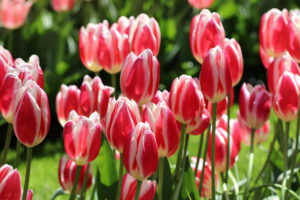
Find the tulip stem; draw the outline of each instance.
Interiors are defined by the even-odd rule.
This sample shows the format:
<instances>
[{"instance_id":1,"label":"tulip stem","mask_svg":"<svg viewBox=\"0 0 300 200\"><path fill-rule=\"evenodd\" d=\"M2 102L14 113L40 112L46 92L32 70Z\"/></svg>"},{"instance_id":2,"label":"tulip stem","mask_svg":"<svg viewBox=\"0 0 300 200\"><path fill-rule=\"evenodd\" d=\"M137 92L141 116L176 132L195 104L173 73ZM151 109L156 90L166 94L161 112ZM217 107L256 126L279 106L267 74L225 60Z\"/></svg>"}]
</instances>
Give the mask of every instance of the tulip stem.
<instances>
[{"instance_id":1,"label":"tulip stem","mask_svg":"<svg viewBox=\"0 0 300 200\"><path fill-rule=\"evenodd\" d=\"M76 166L76 173L73 187L72 188L71 194L70 195L69 200L74 200L76 196L76 191L80 175L80 174L82 167L83 166Z\"/></svg>"},{"instance_id":2,"label":"tulip stem","mask_svg":"<svg viewBox=\"0 0 300 200\"><path fill-rule=\"evenodd\" d=\"M231 93L229 93L227 99L228 97L227 113L227 135L228 133L227 138L227 149L226 166L226 170L225 183L227 186L228 182L228 174L230 163L230 144L231 140L230 133L230 110L231 106L230 105Z\"/></svg>"},{"instance_id":3,"label":"tulip stem","mask_svg":"<svg viewBox=\"0 0 300 200\"><path fill-rule=\"evenodd\" d=\"M137 183L135 196L135 200L138 200L139 198L140 191L141 189L142 181L138 180Z\"/></svg>"},{"instance_id":4,"label":"tulip stem","mask_svg":"<svg viewBox=\"0 0 300 200\"><path fill-rule=\"evenodd\" d=\"M117 193L116 200L119 200L120 198L121 191L122 185L123 173L124 169L123 158L123 154L120 153L120 162L119 173L119 177L118 184Z\"/></svg>"},{"instance_id":5,"label":"tulip stem","mask_svg":"<svg viewBox=\"0 0 300 200\"><path fill-rule=\"evenodd\" d=\"M174 175L175 180L178 180L178 172L180 175L181 162L183 157L182 152L183 154L183 148L185 141L185 131L186 125L184 124L182 124L182 127L180 139L179 151L177 157L176 167ZM176 183L178 181L175 181L175 185Z\"/></svg>"},{"instance_id":6,"label":"tulip stem","mask_svg":"<svg viewBox=\"0 0 300 200\"><path fill-rule=\"evenodd\" d=\"M212 133L212 144L211 149L212 155L211 159L212 159L211 163L212 173L212 199L215 200L216 191L215 184L215 139L216 125L216 121L217 107L217 103L213 103L213 110Z\"/></svg>"},{"instance_id":7,"label":"tulip stem","mask_svg":"<svg viewBox=\"0 0 300 200\"><path fill-rule=\"evenodd\" d=\"M284 156L283 154L284 160L284 178L282 184L283 188L282 193L282 200L287 199L286 190L286 182L288 166L288 142L289 136L290 122L286 122L286 127L285 127L286 129L284 134L283 132L283 148Z\"/></svg>"},{"instance_id":8,"label":"tulip stem","mask_svg":"<svg viewBox=\"0 0 300 200\"><path fill-rule=\"evenodd\" d=\"M199 161L201 156L203 147L202 148L204 139L204 135L203 132L200 136L200 139L198 149L197 159L195 167L195 171L194 174L196 178L197 170L199 165Z\"/></svg>"},{"instance_id":9,"label":"tulip stem","mask_svg":"<svg viewBox=\"0 0 300 200\"><path fill-rule=\"evenodd\" d=\"M251 139L250 148L249 161L247 177L247 181L246 183L244 196L244 200L247 200L248 199L248 195L247 195L249 187L251 180L252 171L253 167L254 156L253 152L254 148L254 141L255 129L252 129L251 132Z\"/></svg>"},{"instance_id":10,"label":"tulip stem","mask_svg":"<svg viewBox=\"0 0 300 200\"><path fill-rule=\"evenodd\" d=\"M12 125L10 124L8 124L6 137L5 142L4 148L3 150L1 162L1 166L5 164L6 162L7 155L11 140L12 134Z\"/></svg>"},{"instance_id":11,"label":"tulip stem","mask_svg":"<svg viewBox=\"0 0 300 200\"><path fill-rule=\"evenodd\" d=\"M29 183L30 175L31 166L32 154L32 148L27 147L27 155L26 168L26 172L24 185L23 192L22 200L26 200Z\"/></svg>"},{"instance_id":12,"label":"tulip stem","mask_svg":"<svg viewBox=\"0 0 300 200\"><path fill-rule=\"evenodd\" d=\"M158 191L158 199L161 200L163 199L163 178L164 162L164 158L160 158L159 161L159 177L158 182L159 186Z\"/></svg>"},{"instance_id":13,"label":"tulip stem","mask_svg":"<svg viewBox=\"0 0 300 200\"><path fill-rule=\"evenodd\" d=\"M20 159L21 144L17 139L16 150L16 155L15 168L18 168L19 163Z\"/></svg>"},{"instance_id":14,"label":"tulip stem","mask_svg":"<svg viewBox=\"0 0 300 200\"><path fill-rule=\"evenodd\" d=\"M115 96L117 96L118 92L117 94L117 89L116 85L117 87L116 80L116 74L111 74L111 85L115 90Z\"/></svg>"},{"instance_id":15,"label":"tulip stem","mask_svg":"<svg viewBox=\"0 0 300 200\"><path fill-rule=\"evenodd\" d=\"M83 184L82 187L80 195L80 200L84 200L85 198L86 189L87 185L88 176L89 176L90 163L88 163L84 176Z\"/></svg>"}]
</instances>

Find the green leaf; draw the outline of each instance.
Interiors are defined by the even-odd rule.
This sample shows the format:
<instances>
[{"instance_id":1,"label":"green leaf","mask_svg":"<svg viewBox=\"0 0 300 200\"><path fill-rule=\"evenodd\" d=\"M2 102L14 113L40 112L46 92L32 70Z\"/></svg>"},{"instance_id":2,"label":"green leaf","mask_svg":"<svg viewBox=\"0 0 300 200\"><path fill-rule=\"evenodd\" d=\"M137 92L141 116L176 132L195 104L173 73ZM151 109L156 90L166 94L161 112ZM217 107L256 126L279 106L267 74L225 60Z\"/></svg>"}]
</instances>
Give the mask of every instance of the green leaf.
<instances>
[{"instance_id":1,"label":"green leaf","mask_svg":"<svg viewBox=\"0 0 300 200\"><path fill-rule=\"evenodd\" d=\"M171 170L168 159L166 158L164 158L163 181L164 185L163 183L163 199L171 199L172 195L172 190L173 180L171 172Z\"/></svg>"},{"instance_id":2,"label":"green leaf","mask_svg":"<svg viewBox=\"0 0 300 200\"><path fill-rule=\"evenodd\" d=\"M227 1L221 4L219 5L221 5L218 10L218 12L223 20L234 16L238 11L238 7L236 6L235 2L231 0L227 0Z\"/></svg>"},{"instance_id":3,"label":"green leaf","mask_svg":"<svg viewBox=\"0 0 300 200\"><path fill-rule=\"evenodd\" d=\"M69 69L69 65L65 62L64 61L60 61L56 66L56 70L55 68L56 74L61 76L65 74L68 70Z\"/></svg>"}]
</instances>

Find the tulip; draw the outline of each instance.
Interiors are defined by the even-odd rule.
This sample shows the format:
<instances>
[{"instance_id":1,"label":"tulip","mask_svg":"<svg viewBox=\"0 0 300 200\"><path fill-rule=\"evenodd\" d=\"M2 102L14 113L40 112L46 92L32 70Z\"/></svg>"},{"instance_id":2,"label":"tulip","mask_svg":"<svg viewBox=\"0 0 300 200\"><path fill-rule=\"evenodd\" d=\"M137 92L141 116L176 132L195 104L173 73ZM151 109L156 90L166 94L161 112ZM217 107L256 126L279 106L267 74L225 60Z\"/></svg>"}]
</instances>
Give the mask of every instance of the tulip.
<instances>
[{"instance_id":1,"label":"tulip","mask_svg":"<svg viewBox=\"0 0 300 200\"><path fill-rule=\"evenodd\" d=\"M124 175L122 183L121 200L134 200L134 198L136 191L137 181L128 173ZM144 180L143 181L141 186L141 190L139 196L139 200L153 200L154 198L157 186L156 181Z\"/></svg>"},{"instance_id":2,"label":"tulip","mask_svg":"<svg viewBox=\"0 0 300 200\"><path fill-rule=\"evenodd\" d=\"M140 14L132 23L130 26L129 37L129 42L131 51L138 55L142 53L145 49L151 49L151 52L152 50L154 56L157 56L160 48L160 43L161 37L160 30L159 26L157 22L154 18L150 18L145 14Z\"/></svg>"},{"instance_id":3,"label":"tulip","mask_svg":"<svg viewBox=\"0 0 300 200\"><path fill-rule=\"evenodd\" d=\"M92 113L89 118L84 116L79 115L73 110L70 114L67 123L66 123L63 131L64 145L67 154L76 164L81 166L86 164L94 160L97 156L100 150L101 138L101 134L99 114L96 112Z\"/></svg>"},{"instance_id":4,"label":"tulip","mask_svg":"<svg viewBox=\"0 0 300 200\"><path fill-rule=\"evenodd\" d=\"M118 100L112 99L110 101L108 107L106 118L106 129L105 133L108 140L112 147L116 149L122 154L123 152L125 139L128 134L133 130L137 123L141 121L141 119L138 106L137 106L136 102L125 97L119 97Z\"/></svg>"},{"instance_id":5,"label":"tulip","mask_svg":"<svg viewBox=\"0 0 300 200\"><path fill-rule=\"evenodd\" d=\"M9 67L10 69L13 65L13 58L9 51L4 48L0 45L0 89L1 87L6 74L7 74L9 70L10 72Z\"/></svg>"},{"instance_id":6,"label":"tulip","mask_svg":"<svg viewBox=\"0 0 300 200\"><path fill-rule=\"evenodd\" d=\"M13 123L14 131L17 138L22 144L29 148L37 145L42 142L45 138L48 132L50 125L50 113L48 99L47 94L37 84L37 83L29 79L19 90L16 96Z\"/></svg>"},{"instance_id":7,"label":"tulip","mask_svg":"<svg viewBox=\"0 0 300 200\"><path fill-rule=\"evenodd\" d=\"M273 106L274 110L277 115L281 120L289 122L296 119L300 106L300 77L299 75L295 75L289 72L284 72L283 75L279 79L277 87L273 96Z\"/></svg>"},{"instance_id":8,"label":"tulip","mask_svg":"<svg viewBox=\"0 0 300 200\"><path fill-rule=\"evenodd\" d=\"M176 151L178 147L180 137L174 113L168 108L168 106L163 103L160 103L156 105L154 104L149 104L144 108L143 113L143 121L149 123L155 135L156 140L158 149L158 154L159 158L165 157L167 156L169 157L173 155Z\"/></svg>"},{"instance_id":9,"label":"tulip","mask_svg":"<svg viewBox=\"0 0 300 200\"><path fill-rule=\"evenodd\" d=\"M202 68L200 74L200 81L201 89L204 95L207 99L213 103L221 102L228 94L231 90L232 82L230 72L224 51L218 46L209 51L203 62Z\"/></svg>"},{"instance_id":10,"label":"tulip","mask_svg":"<svg viewBox=\"0 0 300 200\"><path fill-rule=\"evenodd\" d=\"M267 55L275 57L278 56L282 55L287 49L287 40L286 42L288 35L287 31L288 19L288 12L285 8L281 11L277 9L273 8L264 14L261 18L259 30L260 47L264 49Z\"/></svg>"},{"instance_id":11,"label":"tulip","mask_svg":"<svg viewBox=\"0 0 300 200\"><path fill-rule=\"evenodd\" d=\"M197 9L201 9L208 8L213 4L214 0L188 0L188 3L193 7Z\"/></svg>"},{"instance_id":12,"label":"tulip","mask_svg":"<svg viewBox=\"0 0 300 200\"><path fill-rule=\"evenodd\" d=\"M0 169L0 199L3 200L19 200L21 199L22 191L20 176L20 175L17 169L12 169L14 168L9 165L5 164Z\"/></svg>"},{"instance_id":13,"label":"tulip","mask_svg":"<svg viewBox=\"0 0 300 200\"><path fill-rule=\"evenodd\" d=\"M267 69L269 68L270 63L272 63L274 59L274 57L268 55L264 49L260 46L259 51L260 56L264 67Z\"/></svg>"},{"instance_id":14,"label":"tulip","mask_svg":"<svg viewBox=\"0 0 300 200\"><path fill-rule=\"evenodd\" d=\"M52 5L53 9L57 12L63 12L70 11L74 8L75 2L75 0L52 0Z\"/></svg>"},{"instance_id":15,"label":"tulip","mask_svg":"<svg viewBox=\"0 0 300 200\"><path fill-rule=\"evenodd\" d=\"M81 28L79 34L79 53L81 61L86 68L94 72L98 72L103 68L99 62L98 59L99 48L100 48L99 44L100 36L103 31L104 30L108 29L109 25L107 21L105 20L104 19L103 23L95 24L89 23L86 28L82 27Z\"/></svg>"},{"instance_id":16,"label":"tulip","mask_svg":"<svg viewBox=\"0 0 300 200\"><path fill-rule=\"evenodd\" d=\"M5 63L10 65L10 67L13 63L13 61L14 61L12 56L10 52L2 46L0 44L0 58L3 59L3 60Z\"/></svg>"},{"instance_id":17,"label":"tulip","mask_svg":"<svg viewBox=\"0 0 300 200\"><path fill-rule=\"evenodd\" d=\"M254 87L250 84L248 84L244 83L241 88L240 92L239 101L239 114L238 112L239 119L243 124L252 129L257 129L261 128L268 119L270 114L271 104L271 99L270 95L266 90L264 85L258 85Z\"/></svg>"},{"instance_id":18,"label":"tulip","mask_svg":"<svg viewBox=\"0 0 300 200\"><path fill-rule=\"evenodd\" d=\"M78 113L80 113L80 108L79 104L80 96L80 90L76 87L78 86L74 85L66 86L64 83L61 87L60 92L57 94L56 99L56 110L58 119L62 127L64 127L65 124L71 111L74 110Z\"/></svg>"},{"instance_id":19,"label":"tulip","mask_svg":"<svg viewBox=\"0 0 300 200\"><path fill-rule=\"evenodd\" d=\"M107 86L103 84L101 78L97 76L93 79L91 78L87 75L85 75L84 78L83 82L81 86L80 99L80 105L81 113L86 116L90 116L93 112L97 111L100 115L100 119L104 118L106 115L109 99L109 98L114 91L114 88Z\"/></svg>"},{"instance_id":20,"label":"tulip","mask_svg":"<svg viewBox=\"0 0 300 200\"><path fill-rule=\"evenodd\" d=\"M129 17L129 18L122 16L121 16L116 23L112 24L111 29L115 29L121 33L121 34L125 34L129 35L130 28L135 19L133 16Z\"/></svg>"},{"instance_id":21,"label":"tulip","mask_svg":"<svg viewBox=\"0 0 300 200\"><path fill-rule=\"evenodd\" d=\"M136 101L138 105L142 105L147 103L151 101L157 90L160 78L160 65L158 59L155 57L150 49L145 49L138 57L135 53L130 53L126 58L123 65L120 78L120 85L122 93L127 97Z\"/></svg>"},{"instance_id":22,"label":"tulip","mask_svg":"<svg viewBox=\"0 0 300 200\"><path fill-rule=\"evenodd\" d=\"M198 84L198 80L194 79L190 76L185 75L181 75L180 77L175 79L172 84L170 92L169 101L170 108L171 108L175 115L177 121L181 122L179 123L187 124L197 119L201 114L203 110L205 105L203 96Z\"/></svg>"},{"instance_id":23,"label":"tulip","mask_svg":"<svg viewBox=\"0 0 300 200\"><path fill-rule=\"evenodd\" d=\"M282 75L283 73L287 71L292 73L300 75L300 70L298 65L290 56L286 55L279 57L275 58L275 59L269 66L267 74L268 76L268 85L269 89L272 94L274 93L278 84L279 79Z\"/></svg>"},{"instance_id":24,"label":"tulip","mask_svg":"<svg viewBox=\"0 0 300 200\"><path fill-rule=\"evenodd\" d=\"M299 63L300 61L300 25L299 27L300 21L300 11L296 9L295 10L291 10L290 12L288 24L288 43L287 48L292 57Z\"/></svg>"},{"instance_id":25,"label":"tulip","mask_svg":"<svg viewBox=\"0 0 300 200\"><path fill-rule=\"evenodd\" d=\"M5 28L8 29L16 29L20 27L24 24L28 14L32 5L32 1L20 0L2 0L0 3L0 21Z\"/></svg>"},{"instance_id":26,"label":"tulip","mask_svg":"<svg viewBox=\"0 0 300 200\"><path fill-rule=\"evenodd\" d=\"M243 74L243 67L244 69L243 62L243 57L240 45L239 44L235 39L228 39L226 38L224 42L223 50L226 56L227 61L231 76L232 82L232 87L233 87L238 84L238 83L241 79Z\"/></svg>"},{"instance_id":27,"label":"tulip","mask_svg":"<svg viewBox=\"0 0 300 200\"><path fill-rule=\"evenodd\" d=\"M166 104L167 106L169 102L169 91L165 90L162 91L158 90L157 91L151 101L152 102L156 104L159 104L157 103L162 102Z\"/></svg>"},{"instance_id":28,"label":"tulip","mask_svg":"<svg viewBox=\"0 0 300 200\"><path fill-rule=\"evenodd\" d=\"M202 134L207 128L209 126L211 117L210 112L209 114L208 110L204 109L200 117L199 117L186 125L186 132L187 134L196 135Z\"/></svg>"},{"instance_id":29,"label":"tulip","mask_svg":"<svg viewBox=\"0 0 300 200\"><path fill-rule=\"evenodd\" d=\"M225 38L225 32L222 24L220 18L219 14L215 13L216 12L211 13L208 9L204 9L197 15L192 19L190 27L190 47L193 55L196 60L201 64L203 63L203 60L207 54L210 49L213 48L218 45L222 45Z\"/></svg>"},{"instance_id":30,"label":"tulip","mask_svg":"<svg viewBox=\"0 0 300 200\"><path fill-rule=\"evenodd\" d=\"M126 169L131 176L140 181L149 177L156 171L158 163L158 149L154 133L152 131L148 123L139 122L135 128L128 134L125 140L124 149L124 164Z\"/></svg>"},{"instance_id":31,"label":"tulip","mask_svg":"<svg viewBox=\"0 0 300 200\"><path fill-rule=\"evenodd\" d=\"M59 163L59 167L58 171L59 181L61 186L65 192L70 193L73 187L75 179L76 173L76 168L78 167L75 162L70 159L66 156L63 156L60 161ZM87 169L89 172L88 171L87 186L87 190L92 184L92 171L91 167L89 168L88 169L88 165L84 165L81 169L78 183L78 187L76 189L75 194L79 194L82 188L84 180L84 176Z\"/></svg>"}]
</instances>

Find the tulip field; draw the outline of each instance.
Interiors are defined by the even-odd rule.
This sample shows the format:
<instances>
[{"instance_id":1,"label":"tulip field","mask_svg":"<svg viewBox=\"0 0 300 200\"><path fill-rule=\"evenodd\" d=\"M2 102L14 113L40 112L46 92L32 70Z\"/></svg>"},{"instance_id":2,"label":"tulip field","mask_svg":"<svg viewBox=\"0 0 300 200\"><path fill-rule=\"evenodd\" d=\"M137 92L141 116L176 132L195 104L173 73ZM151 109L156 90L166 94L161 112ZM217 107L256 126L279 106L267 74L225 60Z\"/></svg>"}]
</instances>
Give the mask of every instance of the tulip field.
<instances>
[{"instance_id":1,"label":"tulip field","mask_svg":"<svg viewBox=\"0 0 300 200\"><path fill-rule=\"evenodd\" d=\"M292 0L261 1L219 0L193 0L175 1L153 0L53 0L45 1L23 0L0 0L0 200L76 200L211 200L300 200L300 2Z\"/></svg>"}]
</instances>

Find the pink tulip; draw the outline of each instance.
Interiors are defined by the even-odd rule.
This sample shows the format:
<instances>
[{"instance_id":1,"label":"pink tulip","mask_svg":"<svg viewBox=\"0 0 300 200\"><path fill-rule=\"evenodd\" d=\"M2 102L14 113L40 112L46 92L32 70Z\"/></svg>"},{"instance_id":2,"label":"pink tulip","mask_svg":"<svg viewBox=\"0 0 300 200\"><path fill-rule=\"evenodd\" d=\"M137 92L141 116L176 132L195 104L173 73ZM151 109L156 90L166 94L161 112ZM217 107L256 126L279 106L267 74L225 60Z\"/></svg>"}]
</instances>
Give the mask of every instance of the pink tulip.
<instances>
[{"instance_id":1,"label":"pink tulip","mask_svg":"<svg viewBox=\"0 0 300 200\"><path fill-rule=\"evenodd\" d=\"M232 83L230 71L228 64L226 60L226 56L223 50L218 46L209 51L203 62L202 67L200 74L200 81L201 89L204 95L207 99L213 103L221 102L228 94L231 90Z\"/></svg>"},{"instance_id":2,"label":"pink tulip","mask_svg":"<svg viewBox=\"0 0 300 200\"><path fill-rule=\"evenodd\" d=\"M13 65L13 58L10 52L4 48L0 45L0 88L1 88L5 75L7 74L9 70L8 68L12 67Z\"/></svg>"},{"instance_id":3,"label":"pink tulip","mask_svg":"<svg viewBox=\"0 0 300 200\"><path fill-rule=\"evenodd\" d=\"M50 125L50 113L48 99L47 94L37 84L37 83L31 80L29 80L20 88L16 97L16 101L14 113L13 125L15 134L17 138L21 143L27 147L33 147L37 145L43 141L47 135Z\"/></svg>"},{"instance_id":4,"label":"pink tulip","mask_svg":"<svg viewBox=\"0 0 300 200\"><path fill-rule=\"evenodd\" d=\"M190 27L190 47L193 55L196 60L201 64L203 63L203 60L207 54L210 49L213 48L218 45L222 45L225 38L225 32L222 24L220 18L219 14L215 13L216 12L211 13L208 9L204 9L197 15L192 19Z\"/></svg>"},{"instance_id":5,"label":"pink tulip","mask_svg":"<svg viewBox=\"0 0 300 200\"><path fill-rule=\"evenodd\" d=\"M214 0L188 0L188 3L193 7L197 9L201 9L208 8L213 4Z\"/></svg>"},{"instance_id":6,"label":"pink tulip","mask_svg":"<svg viewBox=\"0 0 300 200\"><path fill-rule=\"evenodd\" d=\"M100 150L101 140L101 134L100 121L99 116L97 112L92 113L89 118L84 116L79 115L73 110L70 114L67 122L65 125L63 132L64 141L64 145L67 155L78 165L84 165L94 160L97 156Z\"/></svg>"},{"instance_id":7,"label":"pink tulip","mask_svg":"<svg viewBox=\"0 0 300 200\"><path fill-rule=\"evenodd\" d=\"M197 79L193 79L191 76L185 75L181 75L180 77L175 79L172 84L170 92L169 101L169 105L171 109L174 113L177 121L184 124L187 124L197 119L201 115L205 105L204 99L201 91L199 87L199 83Z\"/></svg>"},{"instance_id":8,"label":"pink tulip","mask_svg":"<svg viewBox=\"0 0 300 200\"><path fill-rule=\"evenodd\" d=\"M294 59L297 60L298 64L300 61L300 11L298 10L291 10L290 12L288 24L288 43L287 47L289 52Z\"/></svg>"},{"instance_id":9,"label":"pink tulip","mask_svg":"<svg viewBox=\"0 0 300 200\"><path fill-rule=\"evenodd\" d=\"M197 118L191 122L186 125L186 133L188 134L195 135L199 135L203 133L208 127L210 123L211 116L207 109L204 109L201 116Z\"/></svg>"},{"instance_id":10,"label":"pink tulip","mask_svg":"<svg viewBox=\"0 0 300 200\"><path fill-rule=\"evenodd\" d=\"M244 83L241 88L240 92L239 101L239 114L238 112L239 119L243 124L252 129L257 129L261 128L268 119L270 114L271 104L271 99L270 95L266 90L264 85L257 85L254 87L250 84L248 84Z\"/></svg>"},{"instance_id":11,"label":"pink tulip","mask_svg":"<svg viewBox=\"0 0 300 200\"><path fill-rule=\"evenodd\" d=\"M83 82L81 86L80 99L80 104L81 114L86 116L90 116L93 112L97 111L100 115L100 119L104 118L106 115L109 99L109 98L114 91L114 88L107 86L103 84L101 78L97 76L92 79L92 78L85 74Z\"/></svg>"},{"instance_id":12,"label":"pink tulip","mask_svg":"<svg viewBox=\"0 0 300 200\"><path fill-rule=\"evenodd\" d=\"M75 0L52 0L52 5L53 9L57 12L63 12L70 11L74 8L75 2Z\"/></svg>"},{"instance_id":13,"label":"pink tulip","mask_svg":"<svg viewBox=\"0 0 300 200\"><path fill-rule=\"evenodd\" d=\"M0 44L0 58L4 60L3 61L11 66L12 64L13 66L13 62L14 60L10 52L2 46Z\"/></svg>"},{"instance_id":14,"label":"pink tulip","mask_svg":"<svg viewBox=\"0 0 300 200\"><path fill-rule=\"evenodd\" d=\"M16 29L20 27L24 24L28 14L32 5L32 1L20 0L2 0L0 3L0 21L5 28L8 29Z\"/></svg>"},{"instance_id":15,"label":"pink tulip","mask_svg":"<svg viewBox=\"0 0 300 200\"><path fill-rule=\"evenodd\" d=\"M57 94L56 99L56 110L58 119L62 127L63 126L64 126L66 122L71 111L74 110L78 113L80 113L80 108L79 104L80 96L80 90L76 87L78 86L74 85L66 86L64 83L61 87L60 92Z\"/></svg>"},{"instance_id":16,"label":"pink tulip","mask_svg":"<svg viewBox=\"0 0 300 200\"><path fill-rule=\"evenodd\" d=\"M259 52L261 59L262 62L264 67L267 69L269 68L270 63L272 63L274 59L274 58L273 56L269 56L265 50L260 46L259 51Z\"/></svg>"},{"instance_id":17,"label":"pink tulip","mask_svg":"<svg viewBox=\"0 0 300 200\"><path fill-rule=\"evenodd\" d=\"M297 117L297 113L299 112L300 104L300 77L299 75L295 75L289 72L284 72L282 76L279 79L275 92L273 96L273 107L275 112L280 119L284 121L291 121L296 119Z\"/></svg>"},{"instance_id":18,"label":"pink tulip","mask_svg":"<svg viewBox=\"0 0 300 200\"><path fill-rule=\"evenodd\" d=\"M12 169L14 168L9 165L5 164L0 169L0 199L3 200L20 200L22 195L22 191L20 174L19 173L17 169Z\"/></svg>"},{"instance_id":19,"label":"pink tulip","mask_svg":"<svg viewBox=\"0 0 300 200\"><path fill-rule=\"evenodd\" d=\"M75 162L70 159L66 156L63 156L60 160L59 164L58 175L60 184L64 191L70 193L73 187L75 181L76 171L76 167L78 167ZM80 173L78 184L76 190L76 194L79 194L82 188L84 180L84 176L87 170L89 170L86 188L87 190L92 184L92 170L91 166L89 169L86 167L89 165L84 165L81 170Z\"/></svg>"},{"instance_id":20,"label":"pink tulip","mask_svg":"<svg viewBox=\"0 0 300 200\"><path fill-rule=\"evenodd\" d=\"M282 55L287 49L287 39L288 35L287 31L288 19L288 13L286 9L284 9L281 11L275 8L273 8L264 14L261 18L259 30L260 45L265 51L267 55L275 57L278 56Z\"/></svg>"},{"instance_id":21,"label":"pink tulip","mask_svg":"<svg viewBox=\"0 0 300 200\"><path fill-rule=\"evenodd\" d=\"M160 79L160 65L158 59L155 57L150 49L145 49L138 57L135 53L130 53L126 58L123 65L120 78L120 85L122 93L127 97L136 101L140 105L146 104L151 101L157 90Z\"/></svg>"},{"instance_id":22,"label":"pink tulip","mask_svg":"<svg viewBox=\"0 0 300 200\"><path fill-rule=\"evenodd\" d=\"M180 137L179 131L177 127L177 124L174 113L171 111L167 105L163 103L158 103L160 104L149 104L144 107L143 114L143 121L148 122L155 135L156 140L158 149L158 154L160 158L163 157L169 157L173 155L176 151L179 143Z\"/></svg>"},{"instance_id":23,"label":"pink tulip","mask_svg":"<svg viewBox=\"0 0 300 200\"><path fill-rule=\"evenodd\" d=\"M151 101L152 102L156 104L159 104L157 103L162 102L166 104L167 106L169 103L169 91L165 90L162 91L158 90L157 91Z\"/></svg>"},{"instance_id":24,"label":"pink tulip","mask_svg":"<svg viewBox=\"0 0 300 200\"><path fill-rule=\"evenodd\" d=\"M138 106L135 101L129 99L125 97L119 97L118 100L112 99L110 101L108 107L106 118L106 129L105 133L108 140L112 147L116 149L121 153L123 153L124 146L124 142L127 135L133 130L137 123L141 121L141 119Z\"/></svg>"},{"instance_id":25,"label":"pink tulip","mask_svg":"<svg viewBox=\"0 0 300 200\"><path fill-rule=\"evenodd\" d=\"M133 177L128 173L124 175L122 183L122 187L120 200L134 200L135 195L136 191L137 182L134 177ZM139 200L152 200L154 199L157 186L156 181L147 180L143 180L141 187L139 196Z\"/></svg>"},{"instance_id":26,"label":"pink tulip","mask_svg":"<svg viewBox=\"0 0 300 200\"><path fill-rule=\"evenodd\" d=\"M121 33L121 34L125 34L129 35L130 28L132 23L134 22L135 18L132 16L128 18L123 16L121 16L116 23L112 24L111 29L115 29Z\"/></svg>"},{"instance_id":27,"label":"pink tulip","mask_svg":"<svg viewBox=\"0 0 300 200\"><path fill-rule=\"evenodd\" d=\"M274 93L278 84L279 79L282 75L283 73L287 71L292 73L300 75L300 70L298 65L290 56L286 55L275 58L275 59L269 66L267 74L268 78L268 85L269 89L272 94Z\"/></svg>"}]
</instances>

